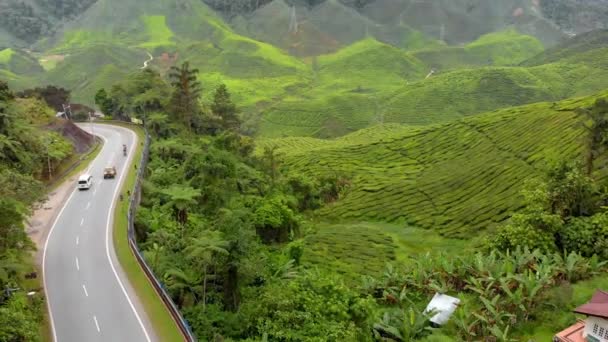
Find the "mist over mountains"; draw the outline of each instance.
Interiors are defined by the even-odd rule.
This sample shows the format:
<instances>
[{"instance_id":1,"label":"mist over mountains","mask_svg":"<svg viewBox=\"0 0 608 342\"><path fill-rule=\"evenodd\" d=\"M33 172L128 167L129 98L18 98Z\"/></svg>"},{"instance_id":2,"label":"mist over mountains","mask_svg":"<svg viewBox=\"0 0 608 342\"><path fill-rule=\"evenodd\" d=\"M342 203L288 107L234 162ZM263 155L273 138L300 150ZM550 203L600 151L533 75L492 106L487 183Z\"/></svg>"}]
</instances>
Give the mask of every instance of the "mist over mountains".
<instances>
[{"instance_id":1,"label":"mist over mountains","mask_svg":"<svg viewBox=\"0 0 608 342\"><path fill-rule=\"evenodd\" d=\"M359 0L176 0L162 9L172 11L204 4L214 10L239 33L274 44L300 55L312 55L332 50L331 45L346 45L370 35L382 41L404 48L416 43L411 30L421 32L430 38L442 40L450 44L460 44L472 41L483 34L514 25L523 32L534 35L549 46L560 40L563 33L575 34L605 27L608 20L608 0ZM0 4L0 46L28 47L41 39L48 38L80 18L92 10L93 5L102 3L106 6L113 6L111 1L99 0L4 0ZM140 8L142 15L156 7L155 2L127 0ZM103 23L110 28L116 23L110 22Z\"/></svg>"}]
</instances>

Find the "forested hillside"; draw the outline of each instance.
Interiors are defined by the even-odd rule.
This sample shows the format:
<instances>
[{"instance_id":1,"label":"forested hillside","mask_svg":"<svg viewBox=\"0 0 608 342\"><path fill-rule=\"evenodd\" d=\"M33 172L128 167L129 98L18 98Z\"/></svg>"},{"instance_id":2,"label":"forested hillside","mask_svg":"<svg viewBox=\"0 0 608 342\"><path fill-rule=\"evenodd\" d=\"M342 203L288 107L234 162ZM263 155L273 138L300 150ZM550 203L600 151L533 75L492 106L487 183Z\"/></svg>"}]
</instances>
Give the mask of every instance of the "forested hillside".
<instances>
[{"instance_id":1,"label":"forested hillside","mask_svg":"<svg viewBox=\"0 0 608 342\"><path fill-rule=\"evenodd\" d=\"M224 85L205 91L194 77L198 73L187 64L170 70L168 81L150 70L134 74L112 87L130 94L122 99L100 90L97 103L118 119L129 112L145 120L154 138L142 202L136 221L137 237L147 259L200 339L229 338L234 340L279 339L302 341L331 339L340 340L474 340L474 336L546 337L544 329L558 329L557 324L542 321L549 313L538 298L558 303L564 282L584 287L584 281L605 271L603 247L576 243L587 235L607 237L604 212L605 150L601 141L587 140L590 134L605 134L606 92L585 98L506 109L428 128L381 125L330 141L299 137L257 142L239 134L241 127L229 89ZM435 290L454 294L467 299L452 323L440 329L424 329L429 318L421 312ZM571 295L558 304L560 321L571 322L574 318L564 305L574 300ZM439 246L447 251L470 250L466 257L437 254ZM487 268L496 270L490 280L485 273ZM427 253L423 261L410 258ZM516 289L520 297L507 296ZM495 310L505 313L496 319ZM501 301L484 301L497 296ZM532 274L526 267L534 263ZM194 101L203 94L204 102ZM504 285L491 286L495 280ZM509 263L513 271L504 271Z\"/></svg>"},{"instance_id":2,"label":"forested hillside","mask_svg":"<svg viewBox=\"0 0 608 342\"><path fill-rule=\"evenodd\" d=\"M24 229L24 223L30 212L33 205L45 197L45 188L42 182L48 175L45 171L50 163L56 164L73 154L73 145L59 134L41 129L53 120L55 113L41 101L34 99L17 99L4 82L0 82L0 287L3 291L0 295L0 341L41 341L44 337L40 335L44 314L43 294L40 290L40 279L27 279L26 275L36 271L31 253L35 248ZM35 291L34 295L25 295L31 291Z\"/></svg>"}]
</instances>

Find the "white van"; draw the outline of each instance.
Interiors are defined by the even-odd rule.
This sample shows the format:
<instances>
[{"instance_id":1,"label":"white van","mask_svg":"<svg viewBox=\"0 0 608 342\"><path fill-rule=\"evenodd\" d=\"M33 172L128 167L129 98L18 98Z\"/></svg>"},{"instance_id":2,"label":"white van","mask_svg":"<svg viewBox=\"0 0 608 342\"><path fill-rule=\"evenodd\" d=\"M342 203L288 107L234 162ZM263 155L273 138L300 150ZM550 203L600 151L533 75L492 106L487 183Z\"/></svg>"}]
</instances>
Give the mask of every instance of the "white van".
<instances>
[{"instance_id":1,"label":"white van","mask_svg":"<svg viewBox=\"0 0 608 342\"><path fill-rule=\"evenodd\" d=\"M85 190L89 189L92 185L92 176L89 174L84 174L80 176L78 182L78 189L81 190Z\"/></svg>"}]
</instances>

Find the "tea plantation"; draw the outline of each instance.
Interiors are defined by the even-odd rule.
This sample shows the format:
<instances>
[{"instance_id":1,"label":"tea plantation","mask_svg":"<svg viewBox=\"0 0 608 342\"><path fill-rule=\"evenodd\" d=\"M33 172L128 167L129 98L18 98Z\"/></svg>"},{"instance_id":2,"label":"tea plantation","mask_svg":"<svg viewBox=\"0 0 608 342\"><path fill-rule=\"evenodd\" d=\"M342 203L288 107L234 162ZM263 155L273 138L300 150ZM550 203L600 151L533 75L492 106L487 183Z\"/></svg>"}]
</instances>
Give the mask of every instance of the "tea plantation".
<instances>
[{"instance_id":1,"label":"tea plantation","mask_svg":"<svg viewBox=\"0 0 608 342\"><path fill-rule=\"evenodd\" d=\"M352 185L343 198L321 210L319 214L326 219L344 222L377 221L405 224L436 230L442 235L449 237L471 237L502 222L521 206L520 192L525 180L540 174L548 162L559 158L573 158L582 151L583 133L580 116L573 111L578 107L589 104L603 94L555 103L541 103L501 110L444 124L421 128L390 125L386 128L378 126L331 141L323 141L306 138L269 139L260 142L260 150L266 146L278 146L284 160L284 167L311 174L344 174L350 178Z\"/></svg>"}]
</instances>

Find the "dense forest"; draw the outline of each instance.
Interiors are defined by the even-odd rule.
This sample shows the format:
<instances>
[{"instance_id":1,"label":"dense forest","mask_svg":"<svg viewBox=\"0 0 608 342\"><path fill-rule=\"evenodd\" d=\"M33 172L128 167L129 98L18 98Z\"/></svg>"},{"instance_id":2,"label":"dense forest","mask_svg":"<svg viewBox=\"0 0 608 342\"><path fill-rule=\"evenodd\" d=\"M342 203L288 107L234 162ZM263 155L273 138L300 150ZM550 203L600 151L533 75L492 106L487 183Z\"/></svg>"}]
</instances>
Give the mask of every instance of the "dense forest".
<instances>
[{"instance_id":1,"label":"dense forest","mask_svg":"<svg viewBox=\"0 0 608 342\"><path fill-rule=\"evenodd\" d=\"M0 291L0 341L41 341L40 329L43 319L44 303L39 288L39 279L33 279L27 275L35 271L32 259L32 253L35 247L25 232L24 223L30 212L33 204L44 199L46 190L42 181L47 176L43 171L48 162L57 163L72 154L73 146L60 135L37 128L50 122L54 117L53 112L45 103L38 99L17 99L5 83L0 81ZM28 295L33 289L34 295Z\"/></svg>"},{"instance_id":2,"label":"dense forest","mask_svg":"<svg viewBox=\"0 0 608 342\"><path fill-rule=\"evenodd\" d=\"M29 43L32 43L45 36L51 35L59 24L63 21L72 19L83 12L97 0L35 0L36 6L24 0L8 0L0 3L0 27L5 29L16 37Z\"/></svg>"},{"instance_id":3,"label":"dense forest","mask_svg":"<svg viewBox=\"0 0 608 342\"><path fill-rule=\"evenodd\" d=\"M350 185L349 176L337 173L330 177L312 178L282 167L282 155L269 145L257 153L252 139L239 133L240 120L228 89L223 84L213 91L209 101L199 101L202 91L196 76L198 72L185 63L180 68L173 67L167 80L151 70L137 73L107 90L101 89L96 96L98 105L118 119L132 113L144 121L153 138L142 203L136 218L137 238L147 260L201 340L359 341L473 341L482 336L493 336L503 342L522 335L539 320L546 324L555 307L563 305L565 288L606 271L606 242L608 238L608 215L605 211L605 178L601 177L600 161L605 158L608 115L607 101L601 99L588 108L579 108L579 116L587 124L588 142L579 162L558 160L547 168L544 176L530 182L522 194L527 204L472 253L456 256L434 253L408 263L392 262L379 277L365 276L353 284L339 273L327 272L302 263L303 256L310 252L304 242L308 234L314 230L316 210L340 198ZM425 307L435 292L456 294L463 300L454 318L446 326L431 328ZM556 331L568 322L556 320L552 326Z\"/></svg>"}]
</instances>

